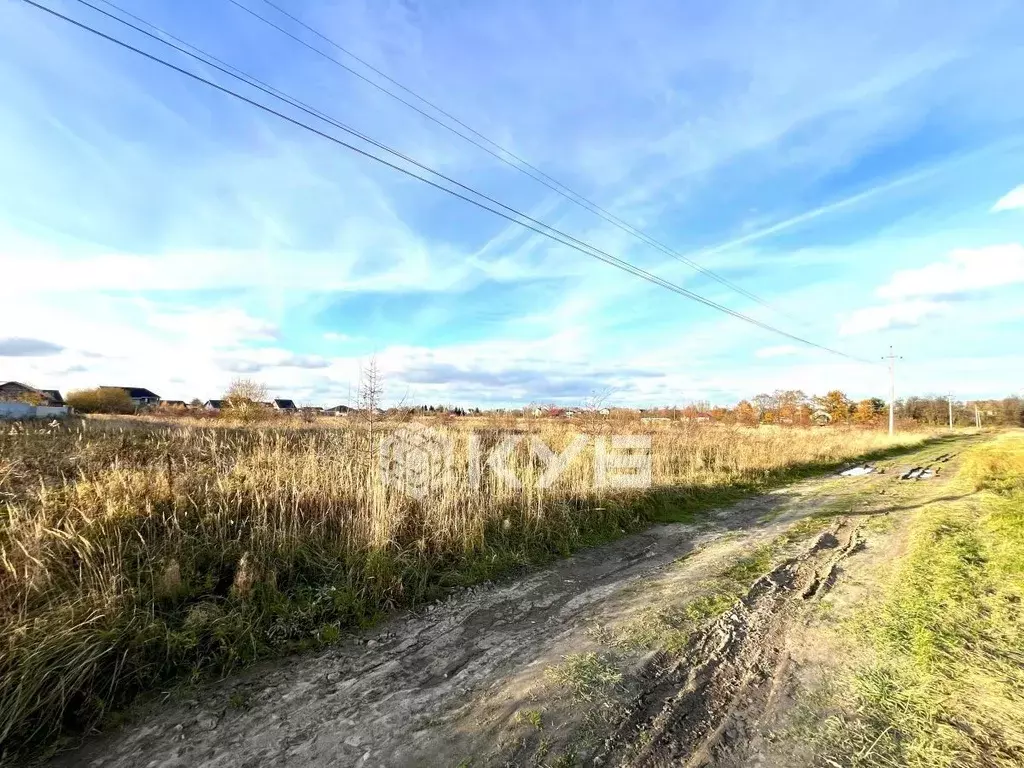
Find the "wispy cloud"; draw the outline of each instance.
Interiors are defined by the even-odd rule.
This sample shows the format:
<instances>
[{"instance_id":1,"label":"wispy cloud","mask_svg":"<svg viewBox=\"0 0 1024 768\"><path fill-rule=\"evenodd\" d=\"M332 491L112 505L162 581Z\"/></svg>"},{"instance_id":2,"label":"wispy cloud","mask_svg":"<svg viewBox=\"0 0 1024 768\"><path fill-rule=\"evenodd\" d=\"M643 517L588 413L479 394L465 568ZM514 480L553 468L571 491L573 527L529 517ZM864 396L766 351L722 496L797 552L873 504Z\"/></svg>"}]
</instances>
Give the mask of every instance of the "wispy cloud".
<instances>
[{"instance_id":1,"label":"wispy cloud","mask_svg":"<svg viewBox=\"0 0 1024 768\"><path fill-rule=\"evenodd\" d=\"M890 281L876 291L880 297L893 300L903 300L911 298L951 297L985 289L1024 283L1024 245L1012 243L976 249L962 249L951 252L945 260L932 263L918 269L900 271L894 274Z\"/></svg>"},{"instance_id":2,"label":"wispy cloud","mask_svg":"<svg viewBox=\"0 0 1024 768\"><path fill-rule=\"evenodd\" d=\"M17 180L0 188L0 274L17 289L0 301L0 329L13 339L57 346L44 356L4 356L4 373L65 388L128 379L175 397L215 396L240 372L264 379L282 395L343 399L363 357L377 351L395 386L432 399L499 403L537 397L579 398L588 388L616 387L624 400L673 402L787 386L832 386L839 377L871 390L873 378L671 294L443 195L110 48L19 4L0 3L0 177ZM1007 98L1024 55L1004 34L1024 21L1024 11L1014 3L893 2L866 0L856 11L822 3L785 17L774 3L726 1L705 12L666 0L635 6L614 0L597 15L528 0L515 5L460 5L444 12L381 4L296 3L297 13L489 136L678 251L805 319L800 334L869 357L876 332L901 328L924 348L930 325L966 308L959 294L984 291L992 302L960 312L942 342L971 333L992 357L1004 356L1017 326L978 333L1011 304L1020 257L1014 216L988 216L993 190L1008 189L1024 176L1024 152L1001 144L1019 134L1024 104ZM776 317L572 204L229 7L209 11L201 23L170 0L154 0L143 14L215 53L496 197L710 298L793 330L791 319ZM998 211L1019 207L1020 187L995 204Z\"/></svg>"},{"instance_id":3,"label":"wispy cloud","mask_svg":"<svg viewBox=\"0 0 1024 768\"><path fill-rule=\"evenodd\" d=\"M1024 185L1019 185L1006 194L995 203L992 209L993 212L1009 211L1024 208Z\"/></svg>"},{"instance_id":4,"label":"wispy cloud","mask_svg":"<svg viewBox=\"0 0 1024 768\"><path fill-rule=\"evenodd\" d=\"M880 306L863 308L855 311L840 326L840 334L844 336L852 336L872 332L914 328L926 320L937 316L947 309L947 305L941 302L929 301L909 301Z\"/></svg>"}]
</instances>

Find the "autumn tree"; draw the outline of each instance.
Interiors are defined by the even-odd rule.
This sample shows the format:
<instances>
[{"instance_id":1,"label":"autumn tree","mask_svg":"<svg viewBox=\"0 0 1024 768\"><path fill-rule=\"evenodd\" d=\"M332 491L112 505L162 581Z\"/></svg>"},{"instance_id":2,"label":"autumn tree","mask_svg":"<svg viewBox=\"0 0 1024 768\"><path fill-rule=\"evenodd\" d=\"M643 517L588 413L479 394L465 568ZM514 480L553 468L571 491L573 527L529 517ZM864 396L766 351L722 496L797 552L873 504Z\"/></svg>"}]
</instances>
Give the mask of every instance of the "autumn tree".
<instances>
[{"instance_id":1,"label":"autumn tree","mask_svg":"<svg viewBox=\"0 0 1024 768\"><path fill-rule=\"evenodd\" d=\"M250 379L239 378L232 381L227 391L223 397L225 403L224 416L246 422L257 421L268 414L263 404L267 397L267 390L265 385Z\"/></svg>"},{"instance_id":2,"label":"autumn tree","mask_svg":"<svg viewBox=\"0 0 1024 768\"><path fill-rule=\"evenodd\" d=\"M777 411L777 422L781 424L794 425L806 425L809 421L807 404L808 398L802 390L788 390L786 391L777 391L772 395Z\"/></svg>"},{"instance_id":3,"label":"autumn tree","mask_svg":"<svg viewBox=\"0 0 1024 768\"><path fill-rule=\"evenodd\" d=\"M817 397L813 400L820 411L828 415L831 424L843 423L847 423L851 413L852 401L841 391L837 390L833 390L822 396Z\"/></svg>"},{"instance_id":4,"label":"autumn tree","mask_svg":"<svg viewBox=\"0 0 1024 768\"><path fill-rule=\"evenodd\" d=\"M135 411L135 407L128 393L122 389L115 387L101 387L93 389L71 391L66 398L66 403L77 412L87 414L93 413L110 414L130 414Z\"/></svg>"},{"instance_id":5,"label":"autumn tree","mask_svg":"<svg viewBox=\"0 0 1024 768\"><path fill-rule=\"evenodd\" d=\"M777 419L778 401L774 394L763 393L756 395L753 399L753 405L756 409L759 423L775 423Z\"/></svg>"},{"instance_id":6,"label":"autumn tree","mask_svg":"<svg viewBox=\"0 0 1024 768\"><path fill-rule=\"evenodd\" d=\"M873 424L877 421L878 413L873 399L865 399L858 402L852 414L853 421L858 424L865 425Z\"/></svg>"},{"instance_id":7,"label":"autumn tree","mask_svg":"<svg viewBox=\"0 0 1024 768\"><path fill-rule=\"evenodd\" d=\"M747 400L743 400L735 406L734 413L736 422L741 425L752 426L757 425L759 421L759 416L757 411L753 405Z\"/></svg>"}]
</instances>

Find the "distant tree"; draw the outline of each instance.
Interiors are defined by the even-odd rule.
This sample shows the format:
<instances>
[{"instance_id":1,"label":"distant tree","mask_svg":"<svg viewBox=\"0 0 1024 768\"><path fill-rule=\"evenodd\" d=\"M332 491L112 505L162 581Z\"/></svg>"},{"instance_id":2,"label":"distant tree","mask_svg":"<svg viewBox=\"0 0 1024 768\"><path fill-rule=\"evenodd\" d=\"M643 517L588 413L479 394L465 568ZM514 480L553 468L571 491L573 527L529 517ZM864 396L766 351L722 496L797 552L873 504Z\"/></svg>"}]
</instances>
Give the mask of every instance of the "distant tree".
<instances>
[{"instance_id":1,"label":"distant tree","mask_svg":"<svg viewBox=\"0 0 1024 768\"><path fill-rule=\"evenodd\" d=\"M384 379L377 362L376 356L372 356L365 366L360 366L360 374L356 405L359 421L364 427L362 434L363 442L362 452L365 469L370 472L377 458L377 446L381 417L381 405L384 395Z\"/></svg>"},{"instance_id":2,"label":"distant tree","mask_svg":"<svg viewBox=\"0 0 1024 768\"><path fill-rule=\"evenodd\" d=\"M71 391L66 398L67 404L78 412L88 414L92 413L113 414L129 414L135 412L135 407L128 393L118 388L96 388L94 389Z\"/></svg>"},{"instance_id":3,"label":"distant tree","mask_svg":"<svg viewBox=\"0 0 1024 768\"><path fill-rule=\"evenodd\" d=\"M227 391L223 397L225 407L222 413L226 417L245 422L251 422L259 420L267 416L267 410L263 403L267 397L267 390L265 385L250 379L239 378L232 381Z\"/></svg>"},{"instance_id":4,"label":"distant tree","mask_svg":"<svg viewBox=\"0 0 1024 768\"><path fill-rule=\"evenodd\" d=\"M797 426L809 424L810 418L807 395L802 390L788 390L784 391L776 391L772 397L778 410L778 423Z\"/></svg>"},{"instance_id":5,"label":"distant tree","mask_svg":"<svg viewBox=\"0 0 1024 768\"><path fill-rule=\"evenodd\" d=\"M753 405L748 400L742 400L737 405L734 411L736 422L741 425L752 426L757 425L759 421L759 414Z\"/></svg>"},{"instance_id":6,"label":"distant tree","mask_svg":"<svg viewBox=\"0 0 1024 768\"><path fill-rule=\"evenodd\" d=\"M16 394L12 393L8 394L0 393L0 401L12 401L24 403L35 406L44 405L46 402L46 398L41 392L29 390L30 391L20 391Z\"/></svg>"},{"instance_id":7,"label":"distant tree","mask_svg":"<svg viewBox=\"0 0 1024 768\"><path fill-rule=\"evenodd\" d=\"M753 405L757 408L758 422L769 423L775 423L778 407L778 399L772 394L763 393L756 395L753 399Z\"/></svg>"},{"instance_id":8,"label":"distant tree","mask_svg":"<svg viewBox=\"0 0 1024 768\"><path fill-rule=\"evenodd\" d=\"M195 398L188 404L192 407L196 408L200 408L203 406L203 402L197 398Z\"/></svg>"},{"instance_id":9,"label":"distant tree","mask_svg":"<svg viewBox=\"0 0 1024 768\"><path fill-rule=\"evenodd\" d=\"M879 411L876 407L874 399L865 399L858 402L853 412L852 417L854 422L863 425L869 425L877 422L879 415Z\"/></svg>"},{"instance_id":10,"label":"distant tree","mask_svg":"<svg viewBox=\"0 0 1024 768\"><path fill-rule=\"evenodd\" d=\"M821 411L828 415L831 424L848 423L850 416L852 407L852 403L849 399L842 391L836 390L832 390L823 396L814 398L816 404Z\"/></svg>"}]
</instances>

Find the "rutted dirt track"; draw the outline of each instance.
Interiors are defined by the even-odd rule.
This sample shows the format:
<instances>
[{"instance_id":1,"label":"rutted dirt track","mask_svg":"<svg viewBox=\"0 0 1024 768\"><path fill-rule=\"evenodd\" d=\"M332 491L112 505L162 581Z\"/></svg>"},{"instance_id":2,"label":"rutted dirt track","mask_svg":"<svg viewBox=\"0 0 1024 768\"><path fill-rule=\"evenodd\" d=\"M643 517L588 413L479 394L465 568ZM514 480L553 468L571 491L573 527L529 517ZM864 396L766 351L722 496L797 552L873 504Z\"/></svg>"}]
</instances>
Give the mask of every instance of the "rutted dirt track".
<instances>
[{"instance_id":1,"label":"rutted dirt track","mask_svg":"<svg viewBox=\"0 0 1024 768\"><path fill-rule=\"evenodd\" d=\"M718 761L747 740L747 730L767 707L775 682L786 666L786 631L792 602L816 600L834 585L840 564L861 544L860 527L844 519L819 536L807 552L786 561L759 579L732 609L697 633L685 653L668 668L656 657L641 693L633 702L624 721L596 762L603 764L638 766L703 765Z\"/></svg>"},{"instance_id":2,"label":"rutted dirt track","mask_svg":"<svg viewBox=\"0 0 1024 768\"><path fill-rule=\"evenodd\" d=\"M721 510L699 525L666 525L578 555L517 582L469 590L421 613L404 615L327 651L258 667L231 680L197 691L192 699L155 706L128 726L58 758L57 764L101 766L425 766L550 764L551 746L569 745L588 705L560 704L564 727L514 737L523 709L546 707L544 671L570 653L596 648L593 627L613 625L657 602L666 591L678 596L704 583L740 552L772 541L794 524L835 503L834 484L860 481L830 479L804 482ZM682 653L638 652L624 660L618 703L601 714L600 737L581 751L571 750L574 764L655 766L746 765L744 750L787 670L787 628L800 611L830 589L842 573L842 563L857 552L864 536L863 516L878 510L848 513L822 522L823 531L794 546L723 615L700 626Z\"/></svg>"}]
</instances>

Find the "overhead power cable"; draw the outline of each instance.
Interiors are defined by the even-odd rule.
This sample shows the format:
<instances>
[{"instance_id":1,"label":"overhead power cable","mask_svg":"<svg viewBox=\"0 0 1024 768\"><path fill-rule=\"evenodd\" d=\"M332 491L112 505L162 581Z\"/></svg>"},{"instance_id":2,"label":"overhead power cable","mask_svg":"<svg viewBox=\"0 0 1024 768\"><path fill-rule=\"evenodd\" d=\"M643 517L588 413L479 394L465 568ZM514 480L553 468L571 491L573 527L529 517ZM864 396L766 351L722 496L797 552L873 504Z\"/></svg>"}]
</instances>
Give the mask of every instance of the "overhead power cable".
<instances>
[{"instance_id":1,"label":"overhead power cable","mask_svg":"<svg viewBox=\"0 0 1024 768\"><path fill-rule=\"evenodd\" d=\"M788 339L849 359L864 363L868 361L795 335L745 315L715 302L586 243L510 207L493 200L458 182L453 182L477 197L492 202L510 213L503 211L422 176L323 131L311 125L183 68L33 0L22 0L27 4L114 44L298 127L302 128L347 149L518 225L685 297ZM208 62L92 5L84 0L78 1L162 43L213 66ZM404 158L384 145L367 138L368 143ZM419 163L415 164L441 178L447 178ZM244 78L217 66L222 71L240 81ZM296 106L295 102L276 96L274 97ZM356 132L343 128L359 136Z\"/></svg>"},{"instance_id":2,"label":"overhead power cable","mask_svg":"<svg viewBox=\"0 0 1024 768\"><path fill-rule=\"evenodd\" d=\"M792 317L755 294L674 250L647 233L630 224L546 173L520 156L500 145L450 113L396 80L270 0L262 0L266 4L336 49L358 62L471 134L467 135L356 70L311 44L237 0L227 0L233 5L271 27L452 133L534 180L573 203L596 215L612 225L745 297L777 313Z\"/></svg>"}]
</instances>

